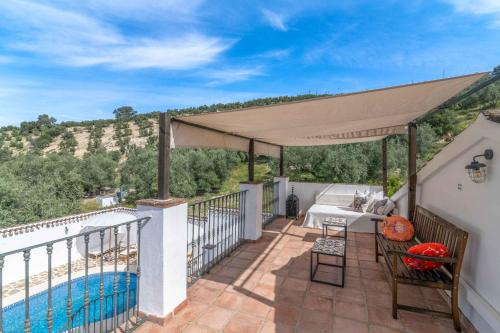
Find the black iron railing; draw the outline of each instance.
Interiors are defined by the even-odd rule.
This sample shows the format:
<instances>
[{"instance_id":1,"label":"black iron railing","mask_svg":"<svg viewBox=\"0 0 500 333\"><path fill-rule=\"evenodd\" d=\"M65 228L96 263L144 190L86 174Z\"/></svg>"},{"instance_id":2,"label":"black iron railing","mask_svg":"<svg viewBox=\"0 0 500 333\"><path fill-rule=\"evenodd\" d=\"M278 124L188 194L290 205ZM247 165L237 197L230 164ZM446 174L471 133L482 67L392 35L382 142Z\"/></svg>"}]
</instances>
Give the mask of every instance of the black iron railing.
<instances>
[{"instance_id":1,"label":"black iron railing","mask_svg":"<svg viewBox=\"0 0 500 333\"><path fill-rule=\"evenodd\" d=\"M271 182L273 181L265 183L263 186L262 207L262 221L263 225L266 225L274 220L278 216L279 200L279 182Z\"/></svg>"},{"instance_id":2,"label":"black iron railing","mask_svg":"<svg viewBox=\"0 0 500 333\"><path fill-rule=\"evenodd\" d=\"M98 331L103 332L105 326L108 332L120 327L126 332L140 324L139 311L139 299L141 232L143 226L149 221L151 217L145 217L104 227L97 226L84 228L80 233L0 254L0 332L21 332L30 333L33 326L35 331L54 332L65 332L80 329L86 332L91 331L90 325L98 325ZM2 304L3 293L2 280L2 272L11 259L22 254L24 262L24 299L3 309ZM40 252L47 259L47 291L32 296L37 308L30 308L30 264L31 254L36 251L39 259ZM53 268L53 258L57 251L64 251L68 257L65 265ZM66 277L66 282L53 287L53 278ZM95 268L95 274L89 275L89 261ZM91 300L91 294L97 294L97 300ZM72 280L72 274L82 275ZM118 261L124 269L118 270ZM79 322L73 323L76 315ZM75 249L79 255L75 259ZM132 320L130 316L132 312L135 316ZM120 304L120 296L124 304ZM4 312L10 314L4 316Z\"/></svg>"},{"instance_id":3,"label":"black iron railing","mask_svg":"<svg viewBox=\"0 0 500 333\"><path fill-rule=\"evenodd\" d=\"M187 246L187 276L188 286L194 282L237 248L243 242L245 219L245 209L246 191L242 191L199 202L189 205L188 210L188 228L187 233L188 237Z\"/></svg>"}]
</instances>

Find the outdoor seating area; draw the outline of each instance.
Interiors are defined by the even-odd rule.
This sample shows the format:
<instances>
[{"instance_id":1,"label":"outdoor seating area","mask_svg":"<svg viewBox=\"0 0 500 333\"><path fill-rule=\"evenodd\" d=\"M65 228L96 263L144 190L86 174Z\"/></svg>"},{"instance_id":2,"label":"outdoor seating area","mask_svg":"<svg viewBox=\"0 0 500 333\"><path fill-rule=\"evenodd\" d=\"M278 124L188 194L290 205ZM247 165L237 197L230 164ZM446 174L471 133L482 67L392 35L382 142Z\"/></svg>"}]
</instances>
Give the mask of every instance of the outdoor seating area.
<instances>
[{"instance_id":1,"label":"outdoor seating area","mask_svg":"<svg viewBox=\"0 0 500 333\"><path fill-rule=\"evenodd\" d=\"M320 275L331 277L346 265L345 278L333 283L354 293L370 290L379 296L387 292L389 303L388 311L382 307L370 307L364 297L363 320L356 320L356 333L376 324L404 331L416 331L405 326L404 317L413 318L408 324L426 327L423 331L438 331L443 325L436 322L448 306L445 295L431 289L432 301L425 299L428 294L419 284L398 286L398 281L385 266L377 262L371 218L379 219L392 214L400 215L411 228L417 205L424 197L418 188L417 149L417 123L424 117L461 100L498 80L497 74L480 73L353 93L227 111L194 113L172 116L160 112L159 133L158 202L147 203L143 206L170 208L180 203L169 197L170 161L171 148L216 148L248 152L248 180L240 183L240 192L246 199L239 213L245 223L239 226L244 245L242 249L231 247L235 234L225 228L226 222L204 237L188 240L187 249L207 240L210 247L199 247L203 264L190 281L189 300L196 301L197 289L205 290L205 280L224 284L221 288L241 291L244 295L270 306L269 313L278 313L283 305L292 330L312 332L334 329L335 313L344 311L342 318L348 317L356 306L349 304L337 307L337 300L328 301L334 312L314 321L315 312L301 315L307 302L303 299L283 304L279 302L280 287L306 293L312 280L325 281ZM323 184L291 183L285 172L285 148L358 143L378 140L381 144L380 173L382 186L362 185L370 187L361 192L347 184ZM279 176L275 177L278 208L275 215L296 217L307 212L305 220L295 220L293 225L269 236L269 230L263 233L263 207L269 207L266 193L272 188L255 180L255 160L258 155L279 158ZM408 148L405 193L389 197L388 160L388 136L406 133ZM179 321L179 308L185 304L185 291L175 292L185 286L170 283L165 286L161 279L150 280L166 290L164 297L171 303L166 306L152 304L148 313L161 318L173 318L169 325ZM234 313L219 311L211 307L209 311L193 324L219 330L240 331L245 318L230 319ZM467 312L467 318L480 327L496 326L495 309L489 304L482 305L481 318L476 319L476 306L469 307L461 304L475 304L482 297L473 292L460 296L460 309ZM345 218L349 237L344 247L326 239L315 244L327 217ZM280 240L291 238L297 247L269 259ZM453 298L455 327L449 317L445 329L461 330L457 313L458 281ZM459 178L458 191L463 191L463 164L452 171L461 173L454 179L442 179L454 186ZM249 319L253 331L259 330L264 321L277 318L267 313L259 319ZM428 317L421 313L409 315L398 311L418 308L435 311ZM242 262L231 258L255 248L255 253ZM468 283L476 284L474 275L469 270L467 279L460 280L460 286L467 288ZM273 285L267 287L258 271L272 279ZM489 155L474 153L473 165L465 168L479 168L475 158ZM437 239L446 256L447 238ZM318 264L320 256L332 257L326 265ZM173 247L173 242L164 237L160 240ZM254 287L246 287L247 280L255 282ZM171 262L178 262L173 250ZM207 291L216 301L218 294ZM163 276L165 282L172 281L171 277ZM315 255L317 266L311 265ZM317 196L319 189L327 191ZM211 246L217 246L213 256ZM166 259L158 265L168 264ZM177 226L171 225L171 233ZM405 241L413 239L413 233ZM199 277L201 282L192 283Z\"/></svg>"},{"instance_id":2,"label":"outdoor seating area","mask_svg":"<svg viewBox=\"0 0 500 333\"><path fill-rule=\"evenodd\" d=\"M378 264L375 260L375 246L372 234L349 232L347 236L346 257L346 276L344 288L310 281L310 252L315 240L322 237L322 229L301 228L302 221L277 218L266 227L260 240L243 244L231 255L214 267L189 288L187 305L177 313L162 326L149 321L137 329L138 333L179 332L300 332L455 332L452 321L441 317L398 310L398 320L393 319L391 310L392 302L389 275L382 257ZM410 285L400 285L399 298L402 304L421 306L434 310L448 309L449 305L436 290ZM329 274L328 268L320 267L318 275ZM463 332L474 332L473 328L464 323ZM334 230L329 230L329 235L334 234Z\"/></svg>"},{"instance_id":3,"label":"outdoor seating area","mask_svg":"<svg viewBox=\"0 0 500 333\"><path fill-rule=\"evenodd\" d=\"M159 113L158 197L138 200L135 209L73 217L72 222L40 223L28 226L29 233L3 232L4 238L12 243L0 255L0 280L16 283L16 297L0 303L0 332L17 333L23 324L27 333L32 322L42 324L41 329L32 333L82 328L88 332L91 325L112 332L123 325L125 332L370 332L496 332L495 294L497 282L490 263L497 247L494 202L498 188L494 161L488 163L493 172L486 178L486 165L475 160L480 157L491 160L493 148L498 149L498 125L482 117L421 170L417 170L417 119L438 108L453 96L487 74L471 75L383 89L238 110L171 117L166 113ZM285 147L343 144L378 140L380 144L380 185L320 183L293 181L285 174ZM248 156L248 180L239 182L239 191L193 202L170 196L171 147L221 148L246 152ZM407 133L408 152L407 181L394 195L389 192L387 136ZM255 180L255 159L257 155L279 158L279 174L265 183ZM293 137L286 137L289 128L300 128L306 113L313 120L309 128L303 128ZM413 252L416 246L441 247L442 253ZM41 284L30 290L32 277L43 273ZM425 265L442 264L438 267L412 267L416 260ZM25 238L29 239L28 247L13 246ZM477 228L478 215L482 213L484 228ZM413 109L401 107L400 102L406 98ZM37 304L44 310L32 314L32 304ZM267 125L265 129L255 122L260 116ZM10 264L13 256L24 270ZM65 287L76 296L64 298ZM25 293L21 295L17 287L22 281ZM383 220L384 226L379 236L378 223ZM59 267L66 268L64 274L55 274ZM77 296L90 294L89 302ZM364 116L371 113L374 119L367 121ZM96 313L96 304L106 307ZM454 189L442 195L442 188ZM73 267L79 267L79 274L73 274ZM458 214L459 206L469 206ZM470 198L483 198L471 204ZM498 78L493 76L481 86ZM477 167L477 172L463 172Z\"/></svg>"},{"instance_id":4,"label":"outdoor seating area","mask_svg":"<svg viewBox=\"0 0 500 333\"><path fill-rule=\"evenodd\" d=\"M322 228L324 225L324 221L330 217L344 219L349 230L360 232L372 232L370 220L376 218L382 218L392 212L396 205L385 195L383 186L375 186L344 184L334 184L319 192L315 197L314 204L307 210L304 221L303 226L311 228Z\"/></svg>"}]
</instances>

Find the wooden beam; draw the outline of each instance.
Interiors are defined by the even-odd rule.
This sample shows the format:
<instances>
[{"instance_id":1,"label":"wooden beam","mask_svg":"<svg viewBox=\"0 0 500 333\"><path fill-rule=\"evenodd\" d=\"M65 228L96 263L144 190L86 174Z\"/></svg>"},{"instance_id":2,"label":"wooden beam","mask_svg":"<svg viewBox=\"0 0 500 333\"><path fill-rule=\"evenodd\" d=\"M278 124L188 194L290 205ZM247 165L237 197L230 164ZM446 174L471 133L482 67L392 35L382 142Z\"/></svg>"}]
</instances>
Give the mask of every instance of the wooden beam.
<instances>
[{"instance_id":1,"label":"wooden beam","mask_svg":"<svg viewBox=\"0 0 500 333\"><path fill-rule=\"evenodd\" d=\"M280 176L284 176L285 173L284 168L284 147L282 146L280 146L280 155L279 170L279 174Z\"/></svg>"},{"instance_id":2,"label":"wooden beam","mask_svg":"<svg viewBox=\"0 0 500 333\"><path fill-rule=\"evenodd\" d=\"M255 150L254 139L250 139L249 143L248 158L248 181L253 183L254 179L255 159Z\"/></svg>"},{"instance_id":3,"label":"wooden beam","mask_svg":"<svg viewBox=\"0 0 500 333\"><path fill-rule=\"evenodd\" d=\"M159 152L158 175L158 199L165 200L169 198L170 163L170 116L166 112L160 113L159 126Z\"/></svg>"},{"instance_id":4,"label":"wooden beam","mask_svg":"<svg viewBox=\"0 0 500 333\"><path fill-rule=\"evenodd\" d=\"M413 220L416 203L416 195L417 173L416 158L417 160L417 147L416 143L417 135L417 124L413 122L408 124L408 216L411 221Z\"/></svg>"},{"instance_id":5,"label":"wooden beam","mask_svg":"<svg viewBox=\"0 0 500 333\"><path fill-rule=\"evenodd\" d=\"M384 196L387 196L387 180L388 182L387 173L387 137L382 140L382 170L383 186L383 190Z\"/></svg>"}]
</instances>

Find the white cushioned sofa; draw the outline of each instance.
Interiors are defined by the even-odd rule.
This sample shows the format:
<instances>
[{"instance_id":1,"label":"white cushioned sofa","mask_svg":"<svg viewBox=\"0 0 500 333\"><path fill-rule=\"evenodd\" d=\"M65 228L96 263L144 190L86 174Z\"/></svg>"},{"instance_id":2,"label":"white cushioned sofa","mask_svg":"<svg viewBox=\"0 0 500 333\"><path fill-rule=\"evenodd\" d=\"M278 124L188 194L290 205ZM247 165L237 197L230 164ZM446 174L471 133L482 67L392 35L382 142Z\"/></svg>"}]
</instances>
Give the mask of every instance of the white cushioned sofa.
<instances>
[{"instance_id":1,"label":"white cushioned sofa","mask_svg":"<svg viewBox=\"0 0 500 333\"><path fill-rule=\"evenodd\" d=\"M302 226L312 228L322 228L322 224L327 217L344 217L347 221L349 231L360 232L373 232L373 223L370 219L383 217L393 210L394 206L388 203L383 215L381 215L354 209L352 206L356 192L366 194L370 193L371 196L379 200L384 199L383 194L383 190L381 186L360 185L340 184L333 184L324 190L316 194L315 203L311 206L307 212Z\"/></svg>"}]
</instances>

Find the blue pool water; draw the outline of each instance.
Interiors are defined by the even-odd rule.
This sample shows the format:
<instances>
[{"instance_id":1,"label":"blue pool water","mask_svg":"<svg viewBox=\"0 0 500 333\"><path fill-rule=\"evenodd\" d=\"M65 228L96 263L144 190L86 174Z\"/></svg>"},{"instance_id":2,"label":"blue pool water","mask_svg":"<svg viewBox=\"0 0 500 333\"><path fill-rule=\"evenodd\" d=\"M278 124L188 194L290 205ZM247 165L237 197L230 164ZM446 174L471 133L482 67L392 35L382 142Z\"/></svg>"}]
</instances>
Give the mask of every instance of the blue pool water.
<instances>
[{"instance_id":1,"label":"blue pool water","mask_svg":"<svg viewBox=\"0 0 500 333\"><path fill-rule=\"evenodd\" d=\"M53 332L59 332L65 331L67 322L66 310L68 291L68 287L67 282L53 287L52 292L53 316ZM31 329L31 333L43 333L47 332L47 291L45 291L30 297L30 307ZM25 302L23 300L3 308L4 328L4 333L18 333L24 331L24 313ZM100 274L93 274L88 277L90 307L89 312L90 322L99 321L100 316L99 309L99 301L91 302L99 298ZM71 283L72 308L74 313L83 307L85 286L85 282L84 277L74 279ZM126 290L126 272L118 272L118 293L121 293L121 297L118 297L117 304L118 313L123 313L125 309L126 297L124 293ZM104 295L113 295L114 272L107 272L103 274L104 276ZM136 275L131 273L130 276L130 287L129 308L135 307L135 293L137 282ZM114 309L113 297L107 297L108 302L103 303L103 318L112 318ZM75 317L75 322L72 326L77 327L83 324L83 311L82 314Z\"/></svg>"}]
</instances>

